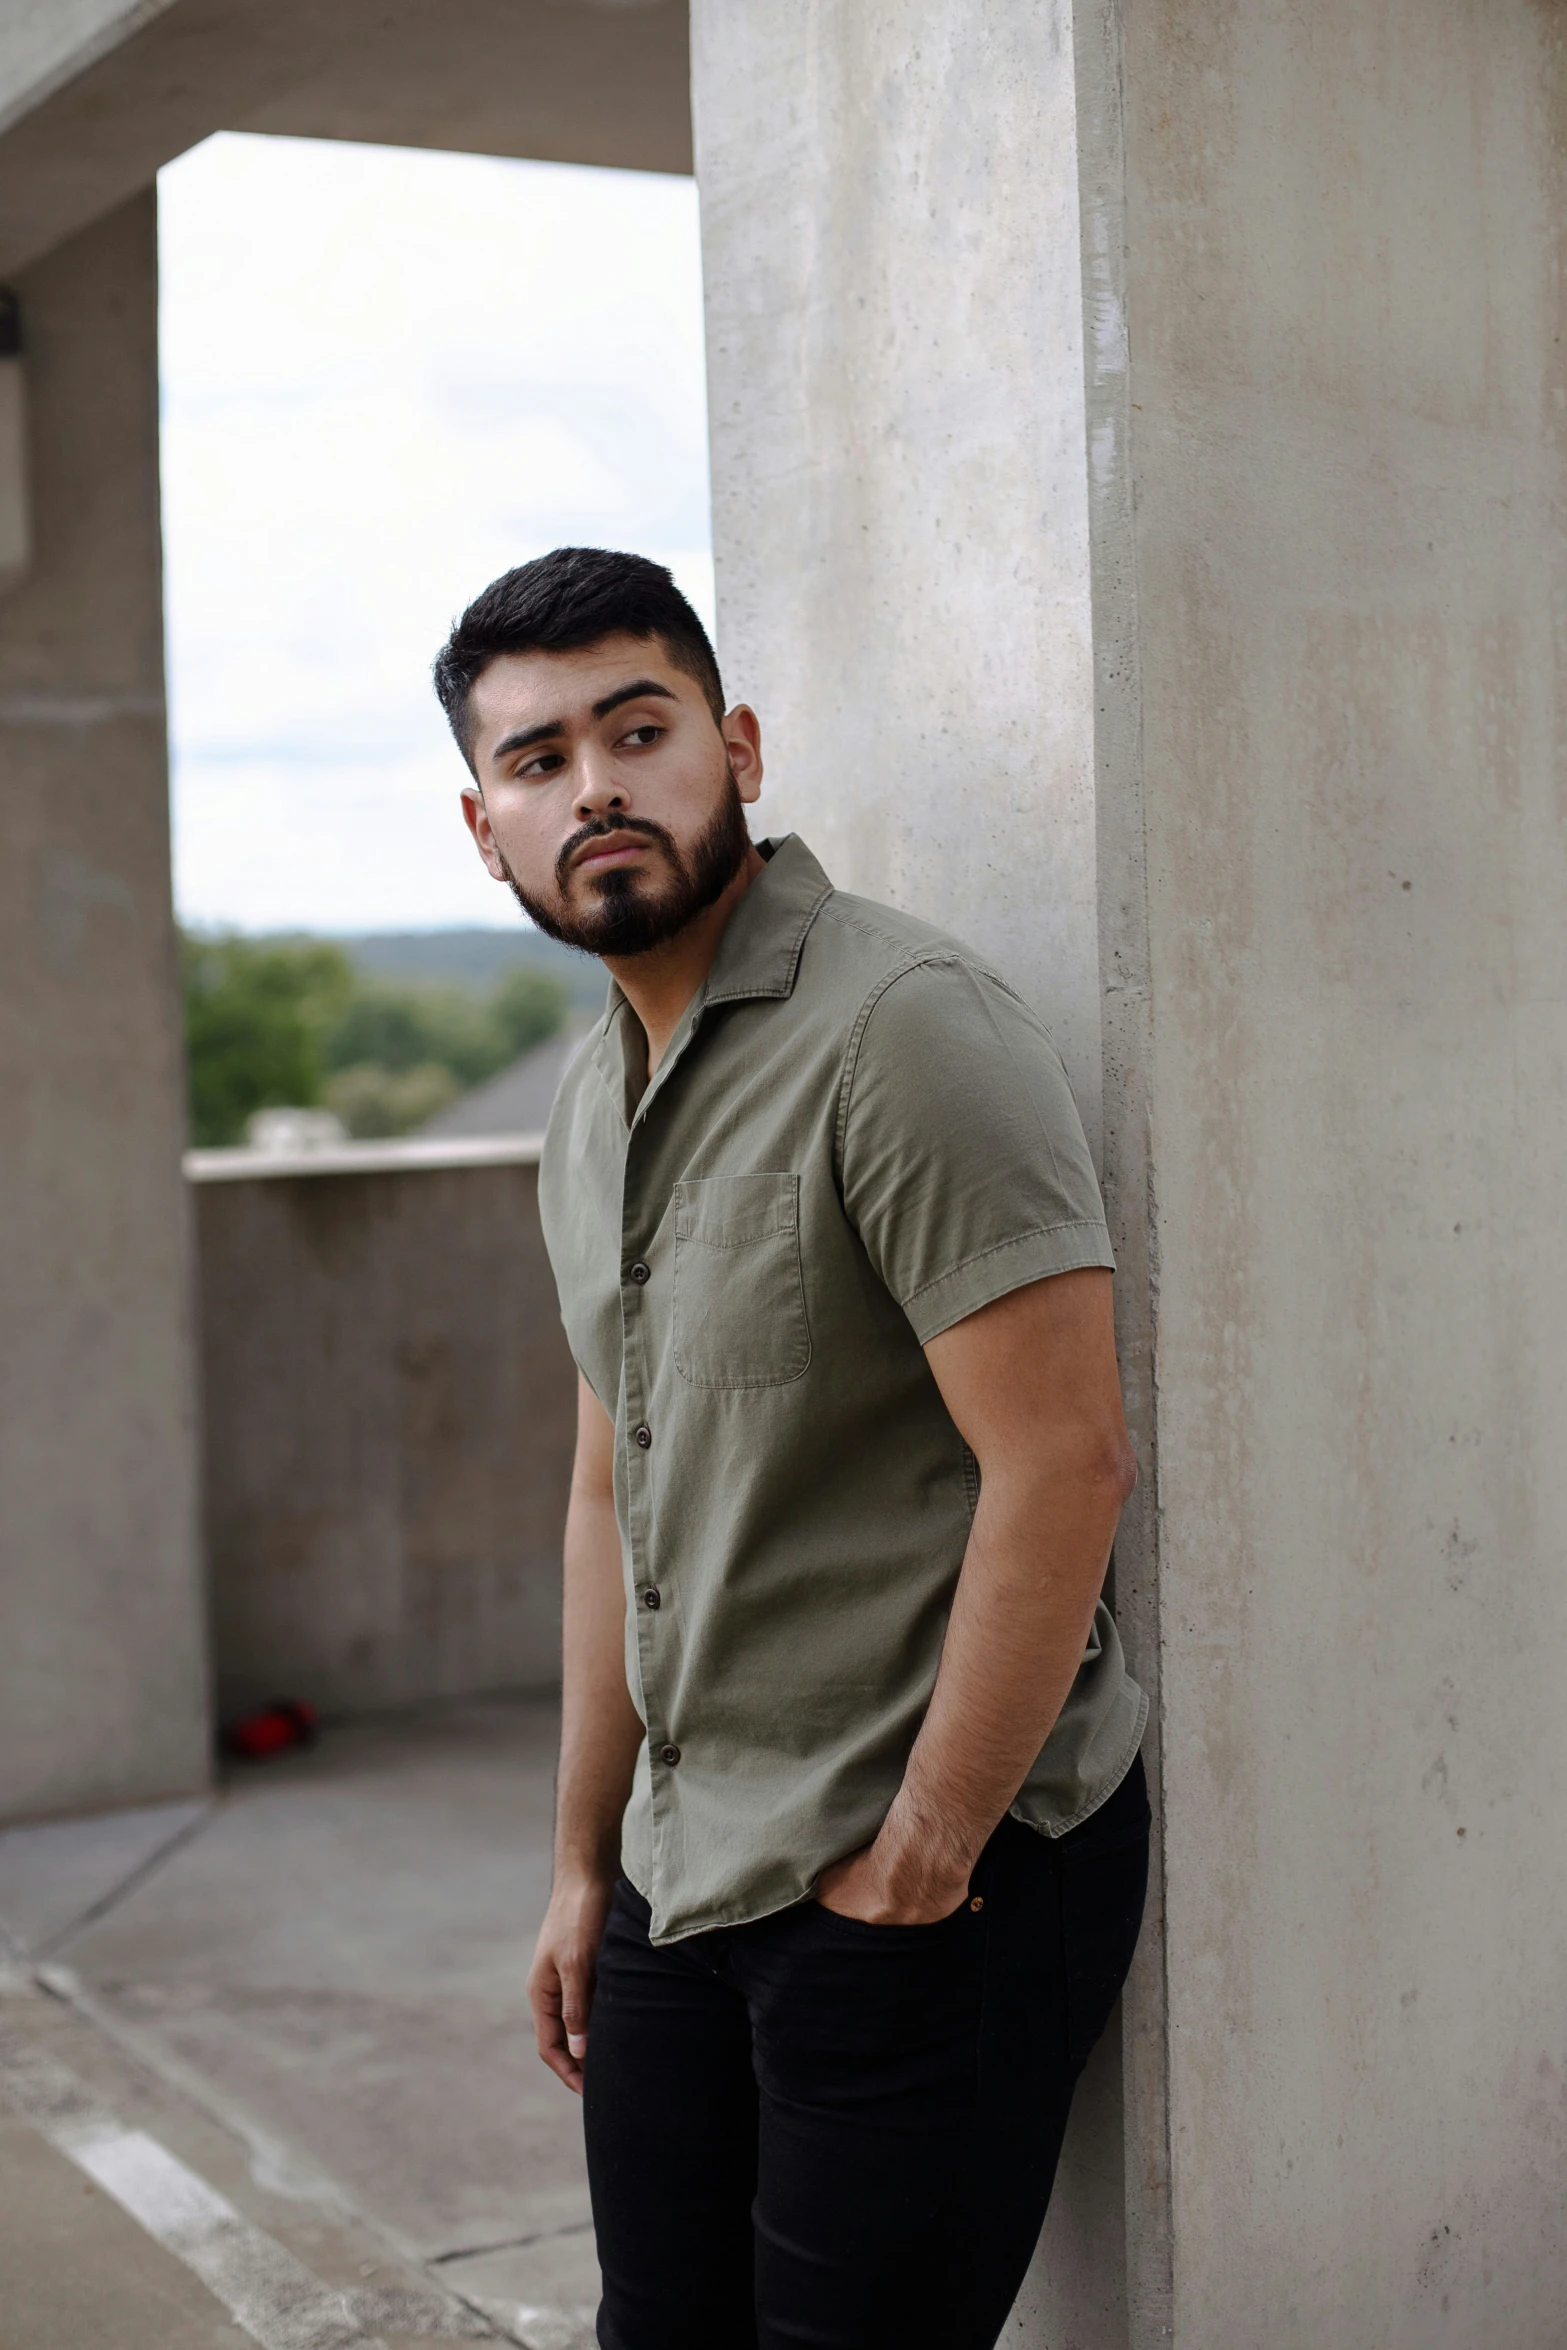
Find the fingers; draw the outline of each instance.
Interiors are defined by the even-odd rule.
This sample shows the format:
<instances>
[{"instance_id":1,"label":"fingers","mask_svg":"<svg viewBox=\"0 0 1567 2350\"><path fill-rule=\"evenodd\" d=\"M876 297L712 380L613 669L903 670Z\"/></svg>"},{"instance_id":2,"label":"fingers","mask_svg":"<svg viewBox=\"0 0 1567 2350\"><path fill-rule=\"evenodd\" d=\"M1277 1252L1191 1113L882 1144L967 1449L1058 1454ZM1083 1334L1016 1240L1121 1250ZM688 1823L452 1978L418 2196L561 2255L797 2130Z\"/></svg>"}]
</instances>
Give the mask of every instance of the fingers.
<instances>
[{"instance_id":1,"label":"fingers","mask_svg":"<svg viewBox=\"0 0 1567 2350\"><path fill-rule=\"evenodd\" d=\"M540 1948L528 1981L537 2048L542 2061L576 2094L581 2095L593 1977L592 1966L580 1954Z\"/></svg>"},{"instance_id":2,"label":"fingers","mask_svg":"<svg viewBox=\"0 0 1567 2350\"><path fill-rule=\"evenodd\" d=\"M579 2064L585 2056L587 2045L587 2029L592 1993L592 1973L580 1966L563 1968L561 1978L562 1991L561 2018L570 2057Z\"/></svg>"},{"instance_id":3,"label":"fingers","mask_svg":"<svg viewBox=\"0 0 1567 2350\"><path fill-rule=\"evenodd\" d=\"M564 2017L564 1988L552 1955L541 1953L530 1978L529 1991L533 2014L537 2050L544 2064L579 2096L583 2085L581 2055L570 2048Z\"/></svg>"}]
</instances>

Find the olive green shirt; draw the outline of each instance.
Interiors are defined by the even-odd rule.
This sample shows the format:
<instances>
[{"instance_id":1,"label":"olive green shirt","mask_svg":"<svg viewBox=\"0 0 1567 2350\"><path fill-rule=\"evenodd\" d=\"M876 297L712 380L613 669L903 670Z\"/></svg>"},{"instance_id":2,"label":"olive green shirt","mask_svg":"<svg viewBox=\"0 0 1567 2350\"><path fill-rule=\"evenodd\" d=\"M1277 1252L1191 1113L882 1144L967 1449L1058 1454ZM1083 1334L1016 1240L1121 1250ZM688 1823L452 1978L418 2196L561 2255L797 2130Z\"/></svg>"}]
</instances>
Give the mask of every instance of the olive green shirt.
<instances>
[{"instance_id":1,"label":"olive green shirt","mask_svg":"<svg viewBox=\"0 0 1567 2350\"><path fill-rule=\"evenodd\" d=\"M615 1426L615 1495L625 1563L627 1683L647 1730L623 1827L623 1869L650 1904L655 1942L755 1918L807 1897L821 1869L874 1837L896 1793L929 1700L978 1494L978 1472L928 1369L923 1343L1003 1294L1048 1275L1112 1263L1095 1177L1062 1063L1040 1019L965 947L907 916L835 890L798 837L779 841L727 924L712 968L648 1083L644 1032L619 990L566 1076L546 1136L539 1197L571 1352ZM1069 1697L1012 1810L1052 1837L1082 1821L1112 1792L1135 1758L1147 1712L1103 1604Z\"/></svg>"}]
</instances>

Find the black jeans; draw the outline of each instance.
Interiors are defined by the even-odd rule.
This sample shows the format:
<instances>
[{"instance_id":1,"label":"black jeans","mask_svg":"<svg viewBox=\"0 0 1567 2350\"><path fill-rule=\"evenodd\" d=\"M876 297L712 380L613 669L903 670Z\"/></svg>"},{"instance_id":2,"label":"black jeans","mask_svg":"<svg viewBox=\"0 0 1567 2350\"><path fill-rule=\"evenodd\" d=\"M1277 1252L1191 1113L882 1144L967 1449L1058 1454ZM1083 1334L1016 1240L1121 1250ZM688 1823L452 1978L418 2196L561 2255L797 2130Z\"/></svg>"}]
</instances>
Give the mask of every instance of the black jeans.
<instances>
[{"instance_id":1,"label":"black jeans","mask_svg":"<svg viewBox=\"0 0 1567 2350\"><path fill-rule=\"evenodd\" d=\"M584 2128L603 2289L597 2336L604 2350L989 2350L1003 2325L1039 2237L1077 2075L1104 2027L1132 1957L1146 1889L1148 1804L1140 1759L1114 1796L1082 1827L1054 1842L1007 1818L989 1841L972 1879L973 1902L930 1927L867 1926L808 1901L756 1922L653 1949L646 1902L622 1880L601 1948L586 2064Z\"/></svg>"}]
</instances>

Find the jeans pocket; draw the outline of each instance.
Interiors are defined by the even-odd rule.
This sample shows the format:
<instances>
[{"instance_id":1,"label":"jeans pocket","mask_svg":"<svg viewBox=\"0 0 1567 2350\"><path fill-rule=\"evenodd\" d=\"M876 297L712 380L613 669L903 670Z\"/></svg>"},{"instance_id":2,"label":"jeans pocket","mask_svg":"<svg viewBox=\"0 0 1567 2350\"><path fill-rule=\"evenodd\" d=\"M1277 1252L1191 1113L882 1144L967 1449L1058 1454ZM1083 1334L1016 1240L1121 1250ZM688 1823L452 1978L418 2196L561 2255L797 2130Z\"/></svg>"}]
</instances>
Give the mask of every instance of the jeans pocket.
<instances>
[{"instance_id":1,"label":"jeans pocket","mask_svg":"<svg viewBox=\"0 0 1567 2350\"><path fill-rule=\"evenodd\" d=\"M852 1939L858 1938L872 1943L882 1941L890 1947L900 1942L911 1945L933 1940L952 1930L964 1917L970 1906L966 1901L942 1918L917 1924L870 1922L832 1909L812 1895L810 1906L816 1917L828 1930L839 1929Z\"/></svg>"}]
</instances>

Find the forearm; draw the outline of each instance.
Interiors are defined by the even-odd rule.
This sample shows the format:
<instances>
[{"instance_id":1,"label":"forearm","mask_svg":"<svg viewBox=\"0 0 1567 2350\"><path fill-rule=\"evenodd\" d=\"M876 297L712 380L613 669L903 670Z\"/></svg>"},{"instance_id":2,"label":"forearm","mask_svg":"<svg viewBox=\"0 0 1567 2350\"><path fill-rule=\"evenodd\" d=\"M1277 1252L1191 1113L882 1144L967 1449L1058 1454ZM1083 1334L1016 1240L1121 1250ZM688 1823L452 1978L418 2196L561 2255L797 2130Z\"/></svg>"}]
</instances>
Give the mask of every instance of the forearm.
<instances>
[{"instance_id":1,"label":"forearm","mask_svg":"<svg viewBox=\"0 0 1567 2350\"><path fill-rule=\"evenodd\" d=\"M1081 1662L1126 1485L1115 1463L1089 1460L987 1475L959 1579L933 1695L899 1790L875 1847L890 1879L931 1877L963 1886L989 1835L1011 1804L1066 1700Z\"/></svg>"},{"instance_id":2,"label":"forearm","mask_svg":"<svg viewBox=\"0 0 1567 2350\"><path fill-rule=\"evenodd\" d=\"M612 1501L606 1496L574 1493L568 1514L565 1553L562 1730L558 1779L555 1845L555 1882L613 1878L618 1863L621 1823L644 1730L627 1689L624 1655L625 1605L619 1535Z\"/></svg>"},{"instance_id":3,"label":"forearm","mask_svg":"<svg viewBox=\"0 0 1567 2350\"><path fill-rule=\"evenodd\" d=\"M565 1535L562 1734L558 1777L553 1885L528 1976L539 2055L566 2085L580 2094L597 1956L618 1865L621 1826L643 1729L627 1690L625 1671L625 1594L613 1491L614 1427L585 1378L579 1378L577 1445Z\"/></svg>"}]
</instances>

